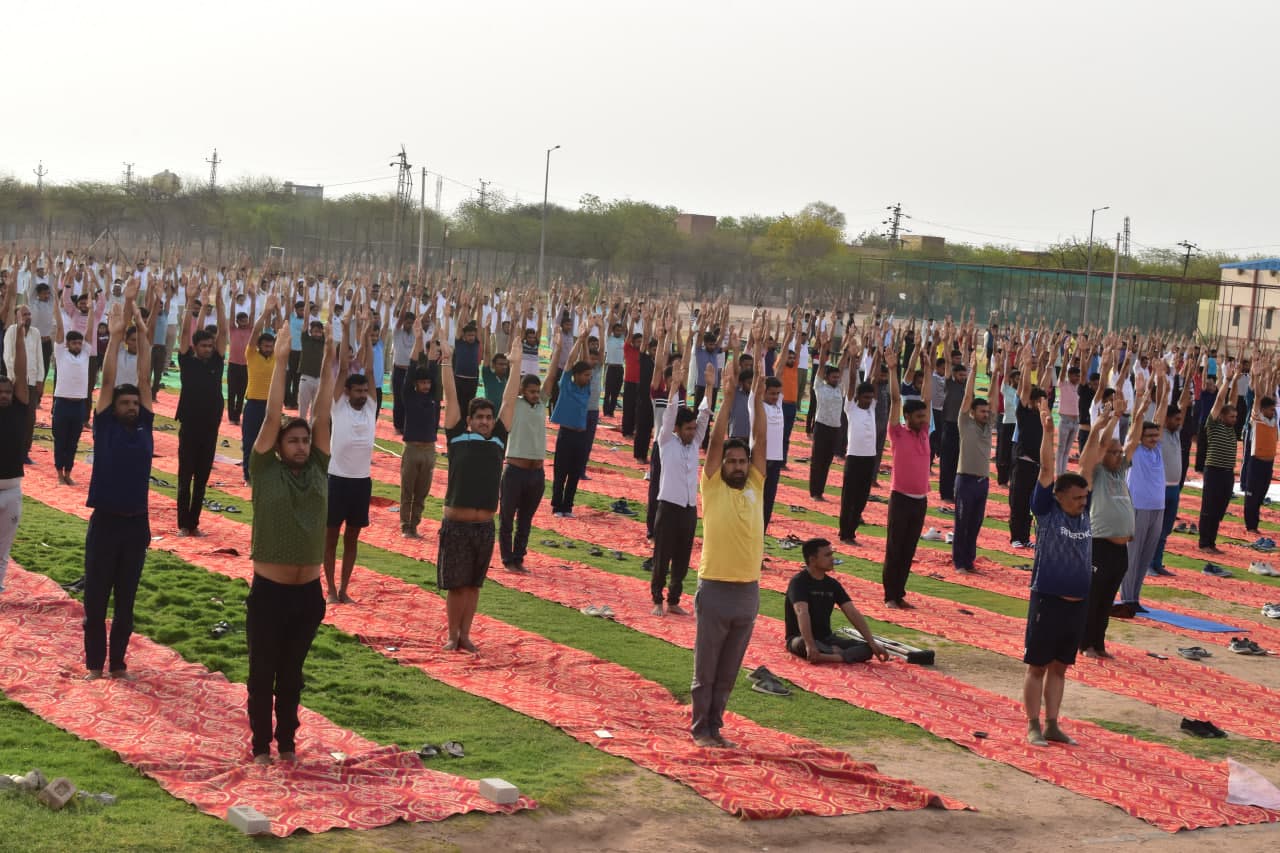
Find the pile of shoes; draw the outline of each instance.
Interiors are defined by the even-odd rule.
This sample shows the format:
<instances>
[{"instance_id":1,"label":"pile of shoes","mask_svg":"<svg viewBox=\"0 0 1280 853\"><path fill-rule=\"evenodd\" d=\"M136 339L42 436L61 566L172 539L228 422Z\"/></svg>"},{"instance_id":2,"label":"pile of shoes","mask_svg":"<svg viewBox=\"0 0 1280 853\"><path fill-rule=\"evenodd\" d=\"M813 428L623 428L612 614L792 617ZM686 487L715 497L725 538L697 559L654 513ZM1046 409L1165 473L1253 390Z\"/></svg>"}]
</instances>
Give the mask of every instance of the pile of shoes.
<instances>
[{"instance_id":1,"label":"pile of shoes","mask_svg":"<svg viewBox=\"0 0 1280 853\"><path fill-rule=\"evenodd\" d=\"M1229 650L1235 653L1245 655L1255 655L1260 656L1269 654L1269 652L1261 647L1256 642L1244 637L1232 637L1228 646Z\"/></svg>"},{"instance_id":2,"label":"pile of shoes","mask_svg":"<svg viewBox=\"0 0 1280 853\"><path fill-rule=\"evenodd\" d=\"M751 682L753 691L775 696L788 696L792 693L781 681L778 677L765 667L761 666L749 673L748 677Z\"/></svg>"}]
</instances>

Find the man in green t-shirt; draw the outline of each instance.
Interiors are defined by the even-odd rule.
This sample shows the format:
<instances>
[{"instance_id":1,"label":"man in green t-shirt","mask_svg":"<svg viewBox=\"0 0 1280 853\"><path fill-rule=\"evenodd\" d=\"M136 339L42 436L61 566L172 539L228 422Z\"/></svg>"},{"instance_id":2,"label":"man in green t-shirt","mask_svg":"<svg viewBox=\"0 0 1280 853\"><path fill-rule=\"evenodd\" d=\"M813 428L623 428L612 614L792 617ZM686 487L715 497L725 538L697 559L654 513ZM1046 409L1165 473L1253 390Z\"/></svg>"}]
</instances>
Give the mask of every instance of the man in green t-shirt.
<instances>
[{"instance_id":1,"label":"man in green t-shirt","mask_svg":"<svg viewBox=\"0 0 1280 853\"><path fill-rule=\"evenodd\" d=\"M275 359L264 421L253 445L250 460L253 488L252 555L254 575L247 604L246 629L249 655L248 706L254 763L270 764L273 697L276 717L275 738L280 760L294 761L303 665L326 609L320 578L324 553L324 531L327 514L327 474L330 446L330 411L333 401L333 339L330 325L320 373L321 385L316 399L314 427L298 417L282 422L287 359ZM289 352L290 328L284 323L276 340L281 352Z\"/></svg>"}]
</instances>

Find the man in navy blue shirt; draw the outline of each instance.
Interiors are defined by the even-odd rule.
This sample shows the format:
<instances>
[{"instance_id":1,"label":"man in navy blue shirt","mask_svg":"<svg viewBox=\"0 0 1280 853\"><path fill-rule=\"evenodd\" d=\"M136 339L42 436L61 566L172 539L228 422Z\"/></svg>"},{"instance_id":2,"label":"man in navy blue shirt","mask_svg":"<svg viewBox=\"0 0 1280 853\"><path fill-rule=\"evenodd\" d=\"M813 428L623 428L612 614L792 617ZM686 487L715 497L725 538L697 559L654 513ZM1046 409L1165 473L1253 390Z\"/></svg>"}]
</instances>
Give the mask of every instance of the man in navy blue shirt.
<instances>
[{"instance_id":1,"label":"man in navy blue shirt","mask_svg":"<svg viewBox=\"0 0 1280 853\"><path fill-rule=\"evenodd\" d=\"M105 352L102 372L103 392L99 395L93 427L95 452L87 503L94 510L89 521L85 544L84 631L87 680L101 679L109 656L105 618L109 599L114 598L108 674L113 678L129 678L125 657L133 625L133 605L150 539L148 512L149 481L154 443L152 400L148 371L139 371L138 386L115 384L117 357L125 336L128 317L133 319L140 339L150 339L150 333L134 304L141 282L135 275L125 288L123 306L115 305L107 321L111 340ZM105 389L115 389L110 397Z\"/></svg>"},{"instance_id":2,"label":"man in navy blue shirt","mask_svg":"<svg viewBox=\"0 0 1280 853\"><path fill-rule=\"evenodd\" d=\"M1065 473L1055 478L1054 432L1051 411L1046 398L1037 400L1042 431L1039 476L1029 504L1038 524L1023 662L1029 664L1024 683L1024 704L1028 719L1028 742L1035 746L1047 746L1049 741L1070 745L1076 743L1057 725L1067 667L1074 664L1084 628L1092 570L1092 538L1087 508L1089 482L1079 474ZM1039 718L1043 699L1045 722L1043 730Z\"/></svg>"}]
</instances>

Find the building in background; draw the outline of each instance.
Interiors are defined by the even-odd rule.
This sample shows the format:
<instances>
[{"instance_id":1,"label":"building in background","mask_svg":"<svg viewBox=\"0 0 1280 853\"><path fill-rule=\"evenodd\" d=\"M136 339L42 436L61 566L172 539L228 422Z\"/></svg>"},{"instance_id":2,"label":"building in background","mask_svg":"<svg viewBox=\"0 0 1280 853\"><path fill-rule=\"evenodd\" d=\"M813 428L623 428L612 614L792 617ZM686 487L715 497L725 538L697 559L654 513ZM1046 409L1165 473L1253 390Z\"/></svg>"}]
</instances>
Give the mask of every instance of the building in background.
<instances>
[{"instance_id":1,"label":"building in background","mask_svg":"<svg viewBox=\"0 0 1280 853\"><path fill-rule=\"evenodd\" d=\"M1201 307L1201 330L1207 334L1227 341L1233 352L1248 343L1261 342L1275 343L1280 334L1280 258L1268 258L1221 265L1221 283L1217 301Z\"/></svg>"},{"instance_id":2,"label":"building in background","mask_svg":"<svg viewBox=\"0 0 1280 853\"><path fill-rule=\"evenodd\" d=\"M323 185L306 185L296 184L290 181L286 181L283 186L283 190L285 194L292 195L301 198L323 200L323 195L324 189Z\"/></svg>"},{"instance_id":3,"label":"building in background","mask_svg":"<svg viewBox=\"0 0 1280 853\"><path fill-rule=\"evenodd\" d=\"M715 231L717 223L717 217L708 215L686 214L678 214L675 223L678 232L693 237L699 237L707 235Z\"/></svg>"}]
</instances>

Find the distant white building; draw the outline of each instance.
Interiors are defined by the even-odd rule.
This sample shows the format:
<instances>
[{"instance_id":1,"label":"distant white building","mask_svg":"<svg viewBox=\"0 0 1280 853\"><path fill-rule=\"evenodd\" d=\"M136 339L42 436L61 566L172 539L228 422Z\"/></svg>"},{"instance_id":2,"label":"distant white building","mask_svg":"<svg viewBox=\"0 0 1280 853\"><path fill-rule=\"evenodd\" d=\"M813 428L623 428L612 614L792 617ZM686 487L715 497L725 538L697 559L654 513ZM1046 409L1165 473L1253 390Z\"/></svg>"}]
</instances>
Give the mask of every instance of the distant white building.
<instances>
[{"instance_id":1,"label":"distant white building","mask_svg":"<svg viewBox=\"0 0 1280 853\"><path fill-rule=\"evenodd\" d=\"M311 199L322 200L324 189L323 185L306 185L296 184L290 181L286 181L283 186L284 192L298 197Z\"/></svg>"}]
</instances>

